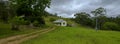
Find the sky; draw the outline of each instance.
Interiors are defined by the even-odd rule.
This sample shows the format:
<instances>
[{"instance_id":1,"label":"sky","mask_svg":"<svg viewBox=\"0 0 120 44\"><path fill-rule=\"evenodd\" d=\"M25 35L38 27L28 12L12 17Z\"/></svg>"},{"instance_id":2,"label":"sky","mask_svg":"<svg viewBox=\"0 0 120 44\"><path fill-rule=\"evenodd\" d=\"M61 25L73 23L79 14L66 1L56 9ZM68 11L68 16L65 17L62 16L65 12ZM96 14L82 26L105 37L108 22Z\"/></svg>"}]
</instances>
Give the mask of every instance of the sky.
<instances>
[{"instance_id":1,"label":"sky","mask_svg":"<svg viewBox=\"0 0 120 44\"><path fill-rule=\"evenodd\" d=\"M53 14L57 13L59 15L57 16L67 17L65 18L74 17L74 14L80 12L86 12L90 14L92 14L90 12L100 7L101 7L105 8L107 12L107 16L113 16L111 17L115 16L120 15L120 5L119 7L120 3L120 0L51 0L51 3L50 8L46 8L45 10L50 13Z\"/></svg>"}]
</instances>

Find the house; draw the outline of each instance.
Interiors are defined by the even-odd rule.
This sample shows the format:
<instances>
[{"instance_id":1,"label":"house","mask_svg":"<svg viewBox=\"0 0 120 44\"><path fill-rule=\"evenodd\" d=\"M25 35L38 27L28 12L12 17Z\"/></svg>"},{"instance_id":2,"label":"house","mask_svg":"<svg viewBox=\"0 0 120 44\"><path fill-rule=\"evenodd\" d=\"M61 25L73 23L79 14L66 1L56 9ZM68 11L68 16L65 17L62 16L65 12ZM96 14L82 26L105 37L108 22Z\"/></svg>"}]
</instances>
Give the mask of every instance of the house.
<instances>
[{"instance_id":1,"label":"house","mask_svg":"<svg viewBox=\"0 0 120 44\"><path fill-rule=\"evenodd\" d=\"M59 20L55 20L53 23L58 26L67 26L67 22L66 21L62 19L57 19Z\"/></svg>"}]
</instances>

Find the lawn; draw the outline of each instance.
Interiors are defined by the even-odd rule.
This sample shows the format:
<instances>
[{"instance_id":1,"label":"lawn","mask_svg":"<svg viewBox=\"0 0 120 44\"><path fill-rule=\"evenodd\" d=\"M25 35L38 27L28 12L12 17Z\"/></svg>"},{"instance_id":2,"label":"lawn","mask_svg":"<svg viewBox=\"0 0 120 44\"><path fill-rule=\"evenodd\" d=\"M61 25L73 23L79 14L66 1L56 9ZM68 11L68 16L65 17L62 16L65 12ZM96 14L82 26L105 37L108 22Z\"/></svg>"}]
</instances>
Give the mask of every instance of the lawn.
<instances>
[{"instance_id":1,"label":"lawn","mask_svg":"<svg viewBox=\"0 0 120 44\"><path fill-rule=\"evenodd\" d=\"M38 37L24 42L21 44L120 44L120 32L114 31L101 31L103 30L99 31L96 31L90 28L80 27L58 27L57 29L51 32L41 35Z\"/></svg>"}]
</instances>

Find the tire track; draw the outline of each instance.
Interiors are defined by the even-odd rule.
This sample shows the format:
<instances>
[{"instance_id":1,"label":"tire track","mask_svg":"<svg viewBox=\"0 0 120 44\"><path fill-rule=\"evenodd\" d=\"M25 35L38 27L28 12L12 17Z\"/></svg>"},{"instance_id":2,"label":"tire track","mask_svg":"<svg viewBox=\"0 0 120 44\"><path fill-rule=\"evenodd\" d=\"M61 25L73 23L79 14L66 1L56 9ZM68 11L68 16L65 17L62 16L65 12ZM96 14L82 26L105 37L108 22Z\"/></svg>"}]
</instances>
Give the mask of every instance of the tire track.
<instances>
[{"instance_id":1,"label":"tire track","mask_svg":"<svg viewBox=\"0 0 120 44\"><path fill-rule=\"evenodd\" d=\"M46 29L34 32L28 34L18 35L9 37L2 39L0 39L0 44L19 44L24 41L34 38L40 35L41 34L47 33L48 32L54 30L54 28L50 29Z\"/></svg>"}]
</instances>

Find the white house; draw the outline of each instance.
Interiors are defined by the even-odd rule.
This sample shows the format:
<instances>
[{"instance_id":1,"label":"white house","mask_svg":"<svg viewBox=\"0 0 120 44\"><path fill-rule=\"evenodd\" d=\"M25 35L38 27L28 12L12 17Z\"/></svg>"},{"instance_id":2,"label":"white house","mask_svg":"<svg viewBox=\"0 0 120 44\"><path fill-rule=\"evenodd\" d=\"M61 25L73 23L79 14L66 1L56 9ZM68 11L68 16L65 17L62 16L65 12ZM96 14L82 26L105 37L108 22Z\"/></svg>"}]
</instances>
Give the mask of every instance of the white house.
<instances>
[{"instance_id":1,"label":"white house","mask_svg":"<svg viewBox=\"0 0 120 44\"><path fill-rule=\"evenodd\" d=\"M62 19L59 19L53 22L53 23L58 26L67 26L67 22L66 21Z\"/></svg>"}]
</instances>

